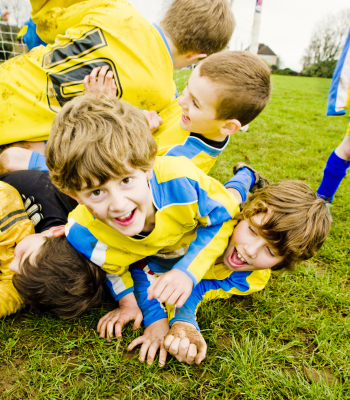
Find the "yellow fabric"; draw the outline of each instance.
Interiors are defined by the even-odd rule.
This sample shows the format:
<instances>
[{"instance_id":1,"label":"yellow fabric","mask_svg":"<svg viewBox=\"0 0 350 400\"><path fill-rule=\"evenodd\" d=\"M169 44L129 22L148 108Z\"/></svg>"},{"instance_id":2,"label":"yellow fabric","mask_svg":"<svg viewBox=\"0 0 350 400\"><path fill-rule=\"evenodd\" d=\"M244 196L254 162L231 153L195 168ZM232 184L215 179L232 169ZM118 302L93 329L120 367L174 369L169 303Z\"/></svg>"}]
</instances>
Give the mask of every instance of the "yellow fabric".
<instances>
[{"instance_id":1,"label":"yellow fabric","mask_svg":"<svg viewBox=\"0 0 350 400\"><path fill-rule=\"evenodd\" d=\"M0 181L0 272L0 318L15 312L22 306L23 300L14 287L12 283L13 272L8 268L13 259L15 245L28 235L35 233L33 225L28 218L23 206L21 198L18 192L12 186Z\"/></svg>"},{"instance_id":2,"label":"yellow fabric","mask_svg":"<svg viewBox=\"0 0 350 400\"><path fill-rule=\"evenodd\" d=\"M218 157L210 155L207 151L202 151L194 157L188 154L188 150L185 145L186 139L190 136L190 132L183 130L180 125L180 120L182 115L182 111L181 107L178 103L178 99L175 99L159 113L159 114L163 121L163 123L153 135L157 143L157 155L160 156L164 155L168 152L175 146L180 145L184 145L180 152L180 154L185 156L190 159L195 165L207 174L208 174L211 169L214 165Z\"/></svg>"},{"instance_id":3,"label":"yellow fabric","mask_svg":"<svg viewBox=\"0 0 350 400\"><path fill-rule=\"evenodd\" d=\"M173 66L171 56L159 32L125 0L92 0L79 3L65 9L55 8L43 15L37 22L37 34L46 42L55 44L36 47L28 53L11 59L0 66L0 145L20 141L40 141L47 140L54 117L65 102L83 93L81 84L84 78L94 67L108 64L113 72L118 89L118 96L141 109L154 110L158 112L168 104L175 95L176 89L173 79Z\"/></svg>"},{"instance_id":4,"label":"yellow fabric","mask_svg":"<svg viewBox=\"0 0 350 400\"><path fill-rule=\"evenodd\" d=\"M350 136L350 120L349 118L349 122L347 130L347 135Z\"/></svg>"},{"instance_id":5,"label":"yellow fabric","mask_svg":"<svg viewBox=\"0 0 350 400\"><path fill-rule=\"evenodd\" d=\"M28 27L27 25L24 25L20 30L17 35L17 38L19 38L25 35L27 31Z\"/></svg>"},{"instance_id":6,"label":"yellow fabric","mask_svg":"<svg viewBox=\"0 0 350 400\"><path fill-rule=\"evenodd\" d=\"M32 10L31 14L31 18L35 24L36 24L43 15L48 12L55 8L61 7L62 8L67 8L77 3L80 3L84 1L82 0L31 0Z\"/></svg>"}]
</instances>

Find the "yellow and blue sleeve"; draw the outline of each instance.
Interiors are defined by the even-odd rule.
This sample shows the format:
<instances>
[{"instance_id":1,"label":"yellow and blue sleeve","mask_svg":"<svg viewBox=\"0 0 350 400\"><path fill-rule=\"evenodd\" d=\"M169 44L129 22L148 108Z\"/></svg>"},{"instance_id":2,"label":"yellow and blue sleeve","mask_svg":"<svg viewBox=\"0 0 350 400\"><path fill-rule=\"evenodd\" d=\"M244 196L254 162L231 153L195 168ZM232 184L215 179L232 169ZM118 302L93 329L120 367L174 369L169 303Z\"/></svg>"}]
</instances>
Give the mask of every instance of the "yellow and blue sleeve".
<instances>
[{"instance_id":1,"label":"yellow and blue sleeve","mask_svg":"<svg viewBox=\"0 0 350 400\"><path fill-rule=\"evenodd\" d=\"M212 267L213 270L217 269L219 273L215 275L227 276L223 279L204 279L193 289L191 294L184 305L175 313L173 307L167 307L169 316L170 326L177 321L184 321L192 324L198 331L200 329L196 320L196 316L199 306L204 302L220 298L225 299L229 298L233 295L247 295L261 290L265 287L270 276L270 269L251 271L241 271L237 272L231 271L221 263Z\"/></svg>"},{"instance_id":2,"label":"yellow and blue sleeve","mask_svg":"<svg viewBox=\"0 0 350 400\"><path fill-rule=\"evenodd\" d=\"M69 218L66 227L66 238L71 245L88 259L103 269L106 273L107 285L109 288L113 297L117 301L134 290L132 278L127 266L119 266L111 262L116 258L113 255L113 249L106 244L96 238L87 227L79 223L72 218Z\"/></svg>"}]
</instances>

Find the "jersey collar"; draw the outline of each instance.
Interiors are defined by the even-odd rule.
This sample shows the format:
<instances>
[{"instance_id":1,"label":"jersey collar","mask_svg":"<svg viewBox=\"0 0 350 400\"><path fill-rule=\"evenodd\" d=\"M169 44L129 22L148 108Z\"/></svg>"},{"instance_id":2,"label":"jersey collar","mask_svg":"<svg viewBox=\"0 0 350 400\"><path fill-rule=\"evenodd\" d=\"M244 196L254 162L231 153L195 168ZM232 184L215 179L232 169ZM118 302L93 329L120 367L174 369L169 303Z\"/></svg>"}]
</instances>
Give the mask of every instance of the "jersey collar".
<instances>
[{"instance_id":1,"label":"jersey collar","mask_svg":"<svg viewBox=\"0 0 350 400\"><path fill-rule=\"evenodd\" d=\"M159 26L155 24L152 25L157 29L163 40L167 48L172 61L173 63L173 59L172 55L169 45L163 32Z\"/></svg>"}]
</instances>

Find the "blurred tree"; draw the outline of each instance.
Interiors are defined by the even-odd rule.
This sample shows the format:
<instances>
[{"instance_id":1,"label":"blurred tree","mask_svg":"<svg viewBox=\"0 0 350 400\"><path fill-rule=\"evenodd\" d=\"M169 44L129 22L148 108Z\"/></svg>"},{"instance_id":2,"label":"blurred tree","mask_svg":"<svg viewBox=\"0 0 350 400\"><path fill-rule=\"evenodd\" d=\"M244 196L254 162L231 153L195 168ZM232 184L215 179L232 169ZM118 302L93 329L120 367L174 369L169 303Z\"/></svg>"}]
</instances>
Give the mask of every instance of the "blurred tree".
<instances>
[{"instance_id":1,"label":"blurred tree","mask_svg":"<svg viewBox=\"0 0 350 400\"><path fill-rule=\"evenodd\" d=\"M302 60L304 69L311 65L333 60L339 55L350 27L350 9L346 9L337 14L328 16L316 25L309 45L306 49Z\"/></svg>"}]
</instances>

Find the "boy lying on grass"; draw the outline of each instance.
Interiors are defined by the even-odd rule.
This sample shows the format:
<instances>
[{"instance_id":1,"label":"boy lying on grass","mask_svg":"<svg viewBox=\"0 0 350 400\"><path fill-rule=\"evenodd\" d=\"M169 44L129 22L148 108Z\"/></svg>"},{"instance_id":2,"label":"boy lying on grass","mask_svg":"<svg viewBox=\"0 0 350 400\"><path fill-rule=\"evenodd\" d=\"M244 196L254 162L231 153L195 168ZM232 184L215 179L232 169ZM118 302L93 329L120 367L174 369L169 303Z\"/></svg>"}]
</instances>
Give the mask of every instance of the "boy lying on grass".
<instances>
[{"instance_id":1,"label":"boy lying on grass","mask_svg":"<svg viewBox=\"0 0 350 400\"><path fill-rule=\"evenodd\" d=\"M209 267L224 250L232 231L233 222L232 217L239 212L239 202L216 180L209 177L185 157L156 157L156 144L144 115L134 107L122 100L84 96L80 96L65 105L55 118L47 148L47 161L52 181L58 188L81 203L69 216L66 232L67 241L89 260L100 266L107 274L107 281L115 300L119 301L119 308L109 313L98 326L101 336L121 335L122 324L134 319L136 328L142 322L142 315L133 293L133 282L128 269L129 265L147 256L159 253L163 255L174 254L180 259L156 283L154 293L149 295L182 307L193 288L202 278ZM40 273L33 257L26 258L33 272ZM60 240L49 245L59 249ZM28 290L28 285L24 285L22 290Z\"/></svg>"},{"instance_id":2,"label":"boy lying on grass","mask_svg":"<svg viewBox=\"0 0 350 400\"><path fill-rule=\"evenodd\" d=\"M321 247L329 232L331 225L331 219L325 201L319 199L311 188L303 182L295 181L284 181L258 190L248 198L241 213L235 217L236 226L225 251L210 268L202 280L194 287L190 296L184 305L175 313L173 307L166 305L166 310L161 303L147 298L147 290L157 277L157 265L149 258L131 267L131 273L134 280L136 298L144 316L145 330L142 336L135 339L129 346L129 351L141 343L140 360L144 361L147 355L147 363L152 363L159 348L159 366L165 365L167 350L180 361L199 364L206 356L207 346L196 321L196 315L199 305L204 301L220 298L228 298L234 295L246 295L264 289L270 277L271 270L292 269L299 263L313 257Z\"/></svg>"},{"instance_id":3,"label":"boy lying on grass","mask_svg":"<svg viewBox=\"0 0 350 400\"><path fill-rule=\"evenodd\" d=\"M249 123L257 117L267 104L270 98L271 88L269 69L262 60L248 52L227 51L211 55L195 68L181 97L175 100L163 109L158 116L154 111L149 112L144 111L152 131L156 131L163 119L163 123L153 135L157 143L157 155L178 156L184 156L192 160L199 168L208 173L221 153L227 146L230 136L239 131L240 127ZM11 171L23 169L47 170L45 156L36 151L13 147L4 151L0 157L0 163L4 171ZM104 94L111 98L115 98L117 94L113 77L112 71L108 71L108 65L94 70L84 80L85 90L93 94Z\"/></svg>"}]
</instances>

